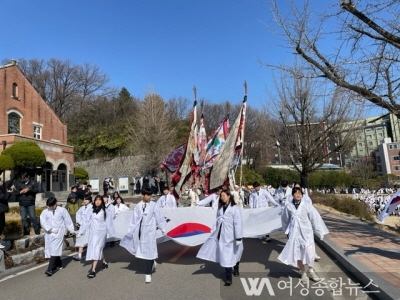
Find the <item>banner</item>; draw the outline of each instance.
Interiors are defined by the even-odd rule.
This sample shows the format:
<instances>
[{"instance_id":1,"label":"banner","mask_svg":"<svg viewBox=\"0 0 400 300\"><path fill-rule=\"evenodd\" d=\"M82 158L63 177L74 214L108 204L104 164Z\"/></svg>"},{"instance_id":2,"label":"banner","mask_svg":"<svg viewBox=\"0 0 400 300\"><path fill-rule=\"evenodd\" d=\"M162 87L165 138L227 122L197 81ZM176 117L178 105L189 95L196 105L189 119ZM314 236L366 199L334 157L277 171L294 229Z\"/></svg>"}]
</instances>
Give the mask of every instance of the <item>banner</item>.
<instances>
[{"instance_id":1,"label":"banner","mask_svg":"<svg viewBox=\"0 0 400 300\"><path fill-rule=\"evenodd\" d=\"M170 152L164 160L160 167L165 168L168 172L173 173L175 173L179 168L185 152L186 148L186 143L183 143L177 147L170 151Z\"/></svg>"},{"instance_id":2,"label":"banner","mask_svg":"<svg viewBox=\"0 0 400 300\"><path fill-rule=\"evenodd\" d=\"M224 144L227 137L229 133L229 124L227 119L225 118L211 136L208 141L206 147L205 162L203 168L211 168L216 158Z\"/></svg>"},{"instance_id":3,"label":"banner","mask_svg":"<svg viewBox=\"0 0 400 300\"><path fill-rule=\"evenodd\" d=\"M166 231L167 237L162 236L161 231L157 229L157 242L162 242L170 240L184 246L196 246L204 243L211 233L215 229L216 215L216 210L208 207L185 207L181 208L161 208L162 212L167 221ZM243 227L243 237L248 238L262 236L281 229L281 206L277 207L270 207L254 209L242 209ZM116 234L116 238L120 239L126 234L133 210L119 213L114 220L114 225Z\"/></svg>"}]
</instances>

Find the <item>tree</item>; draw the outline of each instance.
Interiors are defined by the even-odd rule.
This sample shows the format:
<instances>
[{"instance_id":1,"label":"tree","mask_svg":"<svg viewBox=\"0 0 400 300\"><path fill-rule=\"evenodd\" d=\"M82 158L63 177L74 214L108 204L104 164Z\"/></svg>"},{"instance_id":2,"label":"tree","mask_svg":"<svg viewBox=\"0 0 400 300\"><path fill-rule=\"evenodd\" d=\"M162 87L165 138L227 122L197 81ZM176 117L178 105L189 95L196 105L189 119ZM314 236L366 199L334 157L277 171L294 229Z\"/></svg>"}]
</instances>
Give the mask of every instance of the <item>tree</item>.
<instances>
[{"instance_id":1,"label":"tree","mask_svg":"<svg viewBox=\"0 0 400 300\"><path fill-rule=\"evenodd\" d=\"M153 173L157 171L160 164L163 158L174 145L173 144L176 133L175 129L171 126L166 109L166 105L162 98L158 94L148 93L140 104L135 125L130 122L128 128L130 137L133 142L134 149L137 155L143 154L146 158L146 168Z\"/></svg>"},{"instance_id":2,"label":"tree","mask_svg":"<svg viewBox=\"0 0 400 300\"><path fill-rule=\"evenodd\" d=\"M283 1L272 0L274 17L281 30L278 30L279 37L284 36L289 47L293 49L307 64L307 69L313 77L324 78L338 86L343 88L375 105L383 108L400 117L400 71L400 35L398 19L400 7L397 0L384 0L380 1L370 0L359 1L347 0L341 0L319 15L310 1L302 2L302 9L297 5L298 1L291 0L291 10L288 16L284 15L283 10L278 4ZM330 42L329 47L323 47L323 40ZM270 64L265 65L286 69L284 65L278 66Z\"/></svg>"},{"instance_id":3,"label":"tree","mask_svg":"<svg viewBox=\"0 0 400 300\"><path fill-rule=\"evenodd\" d=\"M78 110L82 110L84 106L85 101L91 101L96 95L109 96L116 92L113 89L107 86L109 80L107 75L100 70L97 66L86 63L82 65L75 65L69 60L60 60L53 58L47 61L38 59L33 59L27 60L23 59L19 59L18 64L21 70L43 98L49 105L60 119L64 121L68 113L74 113Z\"/></svg>"},{"instance_id":4,"label":"tree","mask_svg":"<svg viewBox=\"0 0 400 300\"><path fill-rule=\"evenodd\" d=\"M352 104L340 88L334 89L333 95L325 94L324 89L318 81L303 73L303 66L294 66L288 73L282 72L280 80L275 82L277 96L273 97L271 116L275 119L274 124L281 124L274 136L279 140L282 155L287 157L295 169L301 176L302 185L307 186L309 174L317 170L326 162L340 151L347 151L352 148L356 141L357 128L352 126L359 117L361 110Z\"/></svg>"}]
</instances>

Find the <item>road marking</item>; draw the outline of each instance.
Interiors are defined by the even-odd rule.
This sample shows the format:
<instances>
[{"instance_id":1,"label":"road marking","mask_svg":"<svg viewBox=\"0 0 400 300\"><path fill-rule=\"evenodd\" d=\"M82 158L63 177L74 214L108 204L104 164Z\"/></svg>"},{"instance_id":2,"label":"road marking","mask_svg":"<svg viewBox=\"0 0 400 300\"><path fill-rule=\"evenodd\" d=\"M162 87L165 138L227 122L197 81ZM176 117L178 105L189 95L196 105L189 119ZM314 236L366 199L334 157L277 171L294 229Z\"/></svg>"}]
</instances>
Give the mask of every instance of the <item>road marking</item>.
<instances>
[{"instance_id":1,"label":"road marking","mask_svg":"<svg viewBox=\"0 0 400 300\"><path fill-rule=\"evenodd\" d=\"M191 247L187 246L185 247L176 255L172 258L169 262L173 263L177 261L182 255L190 249L190 248Z\"/></svg>"},{"instance_id":2,"label":"road marking","mask_svg":"<svg viewBox=\"0 0 400 300\"><path fill-rule=\"evenodd\" d=\"M0 282L2 282L16 277L23 274L28 273L35 270L48 265L48 263L44 263L33 267L16 273L5 277L1 279L0 278ZM67 255L67 257L73 256L77 252L70 253L72 254ZM62 258L63 259L66 257Z\"/></svg>"}]
</instances>

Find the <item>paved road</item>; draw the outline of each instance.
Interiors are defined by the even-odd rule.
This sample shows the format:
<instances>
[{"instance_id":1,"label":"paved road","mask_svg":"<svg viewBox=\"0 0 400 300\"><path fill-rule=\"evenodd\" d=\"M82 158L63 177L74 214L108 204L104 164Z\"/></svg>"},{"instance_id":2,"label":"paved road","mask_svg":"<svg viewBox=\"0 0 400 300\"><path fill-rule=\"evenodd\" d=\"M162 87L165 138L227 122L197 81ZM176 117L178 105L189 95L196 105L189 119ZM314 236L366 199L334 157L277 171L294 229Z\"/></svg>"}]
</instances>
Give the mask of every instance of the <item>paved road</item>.
<instances>
[{"instance_id":1,"label":"paved road","mask_svg":"<svg viewBox=\"0 0 400 300\"><path fill-rule=\"evenodd\" d=\"M171 241L158 245L159 254L157 271L153 274L153 282L145 285L144 278L144 261L131 256L127 251L117 245L113 248L107 247L105 251L106 259L110 262L107 270L98 272L96 277L92 279L85 278L90 267L88 263L73 262L69 256L63 260L65 268L51 277L44 275L46 265L36 266L16 274L7 274L0 276L0 300L49 299L69 299L73 300L84 299L232 299L247 299L244 285L251 289L251 283L248 279L260 278L258 283L263 282L263 289L259 291L263 299L273 294L275 299L355 299L359 300L373 299L354 287L350 289L349 280L355 280L351 275L342 270L340 266L318 247L317 252L322 258L321 262L316 263L315 268L320 276L325 279L326 286L318 290L315 286L307 288L295 287L299 282L299 274L296 269L280 263L277 258L286 241L285 235L281 232L271 233L272 242L263 245L259 239L244 239L245 248L240 268L241 278L234 278L233 285L229 287L224 287L222 268L217 264L200 260L196 258L199 247L183 247ZM290 277L293 278L292 297L289 289L279 289L289 285ZM335 289L335 280L343 280L341 284ZM342 288L342 296L338 295ZM324 293L319 296L315 294Z\"/></svg>"}]
</instances>

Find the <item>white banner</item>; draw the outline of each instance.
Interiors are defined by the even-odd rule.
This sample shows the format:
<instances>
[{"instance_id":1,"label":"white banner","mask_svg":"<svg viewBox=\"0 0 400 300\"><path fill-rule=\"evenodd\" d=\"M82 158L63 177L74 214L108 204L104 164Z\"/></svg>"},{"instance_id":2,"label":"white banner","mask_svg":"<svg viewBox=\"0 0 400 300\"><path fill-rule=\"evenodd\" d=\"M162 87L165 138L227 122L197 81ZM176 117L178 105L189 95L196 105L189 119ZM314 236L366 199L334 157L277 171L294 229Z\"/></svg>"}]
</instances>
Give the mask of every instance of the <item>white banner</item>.
<instances>
[{"instance_id":1,"label":"white banner","mask_svg":"<svg viewBox=\"0 0 400 300\"><path fill-rule=\"evenodd\" d=\"M118 184L118 188L119 192L124 192L129 191L129 176L120 176L119 179Z\"/></svg>"},{"instance_id":2,"label":"white banner","mask_svg":"<svg viewBox=\"0 0 400 300\"><path fill-rule=\"evenodd\" d=\"M169 239L179 244L186 246L196 246L204 243L214 229L216 214L214 209L206 207L185 207L181 208L162 208L162 212L168 221L166 229L168 239L164 238L159 230L157 232L157 242L163 242ZM266 207L268 208L248 209L242 209L243 225L243 236L247 238L252 237L262 236L281 229L281 207ZM121 239L126 234L131 216L134 211L130 210L117 215L114 221L115 230L117 239Z\"/></svg>"},{"instance_id":3,"label":"white banner","mask_svg":"<svg viewBox=\"0 0 400 300\"><path fill-rule=\"evenodd\" d=\"M93 178L91 178L89 179L89 183L92 187L92 192L95 193L99 193L99 178L97 177Z\"/></svg>"}]
</instances>

